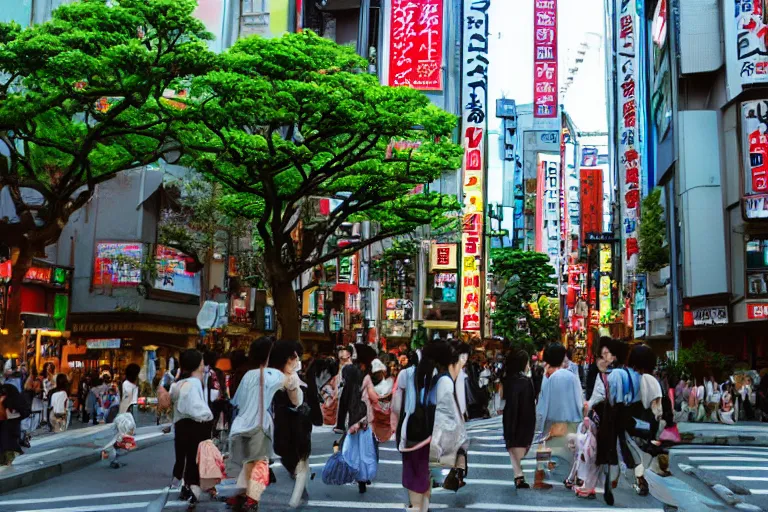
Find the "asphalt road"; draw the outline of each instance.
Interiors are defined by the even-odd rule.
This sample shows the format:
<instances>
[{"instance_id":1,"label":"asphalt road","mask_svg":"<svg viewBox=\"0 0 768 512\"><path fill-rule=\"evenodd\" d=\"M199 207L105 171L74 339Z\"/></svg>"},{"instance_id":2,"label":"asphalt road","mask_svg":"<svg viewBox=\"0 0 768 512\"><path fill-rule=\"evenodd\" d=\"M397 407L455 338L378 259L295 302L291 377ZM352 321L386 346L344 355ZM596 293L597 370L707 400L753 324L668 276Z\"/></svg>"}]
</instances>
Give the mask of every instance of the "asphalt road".
<instances>
[{"instance_id":1,"label":"asphalt road","mask_svg":"<svg viewBox=\"0 0 768 512\"><path fill-rule=\"evenodd\" d=\"M174 457L173 443L169 441L133 453L121 459L128 465L115 471L101 463L10 493L0 495L0 511L71 512L104 512L116 510L146 510L150 502L160 496L169 484ZM471 425L468 485L455 494L439 490L433 496L431 510L458 510L463 509L532 512L572 512L608 509L599 493L597 500L586 501L577 498L560 483L568 472L567 464L562 460L549 479L555 486L550 490L514 490L512 469L504 448L499 422ZM356 485L335 487L323 485L320 475L323 464L330 454L333 441L338 436L326 431L313 434L313 455L310 461L316 477L309 485L310 500L302 510L328 511L333 509L356 510L403 510L407 503L407 493L401 486L401 460L392 440L381 445L378 476L366 494L360 495ZM261 509L265 511L288 511L287 504L294 482L278 463L274 468L278 481L265 492ZM628 482L622 480L616 494L616 508L640 512L663 511L663 506L651 497L638 497L631 489ZM178 501L178 492L171 490L166 510L183 510L187 504ZM204 501L196 509L200 511L226 511L226 506L220 503ZM532 482L535 463L532 459L524 467L528 480ZM234 489L229 481L220 488L223 495Z\"/></svg>"}]
</instances>

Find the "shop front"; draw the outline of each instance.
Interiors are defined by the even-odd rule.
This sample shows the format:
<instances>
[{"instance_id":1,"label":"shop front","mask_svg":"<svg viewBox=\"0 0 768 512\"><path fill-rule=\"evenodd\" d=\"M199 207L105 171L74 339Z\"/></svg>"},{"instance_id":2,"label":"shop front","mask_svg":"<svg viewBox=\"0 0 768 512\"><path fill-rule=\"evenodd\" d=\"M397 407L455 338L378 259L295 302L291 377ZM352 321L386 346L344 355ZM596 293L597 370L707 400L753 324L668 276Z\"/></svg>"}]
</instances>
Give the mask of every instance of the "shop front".
<instances>
[{"instance_id":1,"label":"shop front","mask_svg":"<svg viewBox=\"0 0 768 512\"><path fill-rule=\"evenodd\" d=\"M427 292L424 299L423 308L423 326L427 331L428 340L438 336L445 339L448 335L457 336L459 329L459 322L460 310L458 302L460 278L458 270L458 249L457 244L449 243L438 243L432 242L430 246L430 259L429 272L426 277Z\"/></svg>"}]
</instances>

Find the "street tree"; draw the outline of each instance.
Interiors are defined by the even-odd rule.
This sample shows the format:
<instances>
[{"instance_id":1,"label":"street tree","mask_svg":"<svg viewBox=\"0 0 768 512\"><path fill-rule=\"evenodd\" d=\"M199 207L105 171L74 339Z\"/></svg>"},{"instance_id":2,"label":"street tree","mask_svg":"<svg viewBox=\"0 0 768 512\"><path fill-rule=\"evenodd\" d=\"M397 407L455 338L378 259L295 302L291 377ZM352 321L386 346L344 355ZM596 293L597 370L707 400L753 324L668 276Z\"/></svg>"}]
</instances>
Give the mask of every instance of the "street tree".
<instances>
[{"instance_id":1,"label":"street tree","mask_svg":"<svg viewBox=\"0 0 768 512\"><path fill-rule=\"evenodd\" d=\"M494 277L496 286L496 310L492 316L494 332L506 338L512 345L531 350L536 350L557 338L559 319L556 302L550 301L549 297L556 297L556 286L555 271L546 254L535 252L504 248L491 250L491 271Z\"/></svg>"},{"instance_id":2,"label":"street tree","mask_svg":"<svg viewBox=\"0 0 768 512\"><path fill-rule=\"evenodd\" d=\"M0 241L10 247L13 268L6 324L11 342L20 335L20 295L22 282L34 256L44 255L45 247L57 241L70 216L89 201L97 185L124 170L151 163L163 156L173 155L178 146L170 140L172 122L183 116L183 105L168 96L167 91L180 89L176 82L207 71L214 59L205 42L212 37L192 14L197 4L194 0L85 0L56 8L50 21L24 29L14 23L0 23L0 201L6 214L0 221Z\"/></svg>"},{"instance_id":3,"label":"street tree","mask_svg":"<svg viewBox=\"0 0 768 512\"><path fill-rule=\"evenodd\" d=\"M459 209L456 197L415 189L436 180L445 171L459 168L462 148L450 141L457 118L432 105L424 94L409 88L380 86L376 77L364 72L367 63L351 50L307 31L274 39L250 38L241 40L219 57L215 70L193 81L188 110L196 118L177 133L184 145L187 164L225 186L230 193L221 199L233 212L253 219L266 284L271 288L282 338L300 338L299 303L292 283L307 270L391 237L406 234L423 225L439 225L451 221L449 213ZM340 236L340 230L357 221L371 221L374 230L367 239ZM333 199L326 215L318 215L317 198Z\"/></svg>"}]
</instances>

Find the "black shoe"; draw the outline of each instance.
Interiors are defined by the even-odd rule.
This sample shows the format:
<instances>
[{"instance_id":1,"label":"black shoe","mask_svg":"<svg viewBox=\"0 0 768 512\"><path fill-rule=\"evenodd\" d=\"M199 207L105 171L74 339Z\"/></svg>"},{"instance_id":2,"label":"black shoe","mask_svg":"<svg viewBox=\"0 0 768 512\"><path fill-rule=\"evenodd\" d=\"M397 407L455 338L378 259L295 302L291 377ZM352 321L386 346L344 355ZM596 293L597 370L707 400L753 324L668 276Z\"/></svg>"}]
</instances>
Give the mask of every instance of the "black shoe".
<instances>
[{"instance_id":1,"label":"black shoe","mask_svg":"<svg viewBox=\"0 0 768 512\"><path fill-rule=\"evenodd\" d=\"M367 489L367 487L366 482L358 482L359 493L362 494L366 493Z\"/></svg>"},{"instance_id":2,"label":"black shoe","mask_svg":"<svg viewBox=\"0 0 768 512\"><path fill-rule=\"evenodd\" d=\"M185 485L181 487L179 496L179 500L182 501L188 501L193 495L190 488Z\"/></svg>"},{"instance_id":3,"label":"black shoe","mask_svg":"<svg viewBox=\"0 0 768 512\"><path fill-rule=\"evenodd\" d=\"M269 483L271 484L275 484L277 481L276 476L272 469L270 467L269 469Z\"/></svg>"},{"instance_id":4,"label":"black shoe","mask_svg":"<svg viewBox=\"0 0 768 512\"><path fill-rule=\"evenodd\" d=\"M525 481L525 476L520 476L522 477L516 477L514 481L516 489L530 489L530 485Z\"/></svg>"},{"instance_id":5,"label":"black shoe","mask_svg":"<svg viewBox=\"0 0 768 512\"><path fill-rule=\"evenodd\" d=\"M19 445L22 447L27 448L31 448L31 443L30 445L29 437L25 436L19 441Z\"/></svg>"},{"instance_id":6,"label":"black shoe","mask_svg":"<svg viewBox=\"0 0 768 512\"><path fill-rule=\"evenodd\" d=\"M187 509L190 510L194 510L196 507L199 501L193 493L190 498L185 501L188 501L188 505Z\"/></svg>"},{"instance_id":7,"label":"black shoe","mask_svg":"<svg viewBox=\"0 0 768 512\"><path fill-rule=\"evenodd\" d=\"M610 469L606 470L604 489L604 499L606 504L610 506L614 505L615 501L612 490L612 483L610 477Z\"/></svg>"}]
</instances>

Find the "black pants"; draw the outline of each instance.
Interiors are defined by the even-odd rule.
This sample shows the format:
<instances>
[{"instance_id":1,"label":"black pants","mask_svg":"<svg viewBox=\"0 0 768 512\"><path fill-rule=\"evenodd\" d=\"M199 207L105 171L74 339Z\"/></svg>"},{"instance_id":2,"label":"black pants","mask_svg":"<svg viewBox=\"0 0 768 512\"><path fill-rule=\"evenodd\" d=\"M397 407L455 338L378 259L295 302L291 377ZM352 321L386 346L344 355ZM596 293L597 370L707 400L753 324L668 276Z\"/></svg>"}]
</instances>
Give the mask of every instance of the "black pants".
<instances>
[{"instance_id":1,"label":"black pants","mask_svg":"<svg viewBox=\"0 0 768 512\"><path fill-rule=\"evenodd\" d=\"M185 486L200 485L199 469L196 460L199 443L211 438L211 422L200 423L190 419L184 419L175 423L175 435L174 444L176 460L173 470L173 476L179 480L183 479Z\"/></svg>"}]
</instances>

